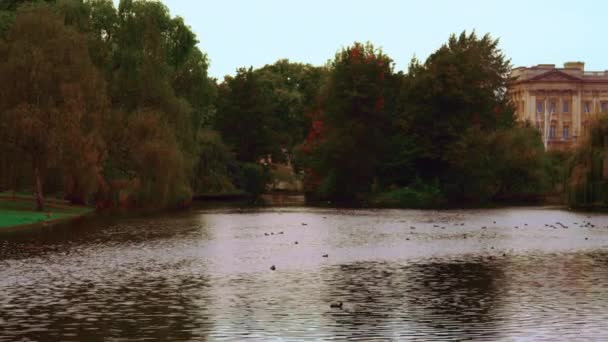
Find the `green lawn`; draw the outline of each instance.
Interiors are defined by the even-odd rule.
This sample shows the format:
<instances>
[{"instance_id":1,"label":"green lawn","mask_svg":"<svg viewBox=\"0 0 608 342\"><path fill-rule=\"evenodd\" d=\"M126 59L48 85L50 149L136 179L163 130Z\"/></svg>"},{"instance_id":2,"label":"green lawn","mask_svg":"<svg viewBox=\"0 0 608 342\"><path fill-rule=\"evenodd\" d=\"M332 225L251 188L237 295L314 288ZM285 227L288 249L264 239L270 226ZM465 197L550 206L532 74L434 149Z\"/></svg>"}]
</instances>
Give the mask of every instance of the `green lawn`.
<instances>
[{"instance_id":1,"label":"green lawn","mask_svg":"<svg viewBox=\"0 0 608 342\"><path fill-rule=\"evenodd\" d=\"M21 197L14 201L9 198L0 197L0 228L32 224L44 221L53 221L83 215L93 210L92 208L75 206L59 205L47 205L45 212L38 212L34 210L35 205L33 199L27 201Z\"/></svg>"}]
</instances>

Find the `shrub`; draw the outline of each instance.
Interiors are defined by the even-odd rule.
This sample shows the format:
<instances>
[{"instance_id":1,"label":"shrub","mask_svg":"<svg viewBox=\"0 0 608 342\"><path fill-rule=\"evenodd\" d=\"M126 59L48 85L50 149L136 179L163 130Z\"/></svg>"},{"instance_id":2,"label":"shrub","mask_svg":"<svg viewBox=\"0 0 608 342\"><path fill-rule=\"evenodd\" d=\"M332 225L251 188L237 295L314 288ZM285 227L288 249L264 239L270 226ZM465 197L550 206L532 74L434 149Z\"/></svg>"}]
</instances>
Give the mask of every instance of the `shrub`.
<instances>
[{"instance_id":1,"label":"shrub","mask_svg":"<svg viewBox=\"0 0 608 342\"><path fill-rule=\"evenodd\" d=\"M388 207L411 208L432 208L442 206L445 202L442 194L437 183L431 184L425 184L417 181L412 186L396 188L380 193L373 197L371 204L378 206Z\"/></svg>"}]
</instances>

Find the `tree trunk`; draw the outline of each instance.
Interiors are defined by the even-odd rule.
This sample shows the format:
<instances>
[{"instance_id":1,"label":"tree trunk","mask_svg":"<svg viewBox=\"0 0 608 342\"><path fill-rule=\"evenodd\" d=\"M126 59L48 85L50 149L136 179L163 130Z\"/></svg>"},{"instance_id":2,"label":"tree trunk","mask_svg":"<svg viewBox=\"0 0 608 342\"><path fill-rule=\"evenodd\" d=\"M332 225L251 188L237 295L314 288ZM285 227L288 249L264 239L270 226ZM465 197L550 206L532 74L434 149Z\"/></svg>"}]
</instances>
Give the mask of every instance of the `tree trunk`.
<instances>
[{"instance_id":1,"label":"tree trunk","mask_svg":"<svg viewBox=\"0 0 608 342\"><path fill-rule=\"evenodd\" d=\"M44 209L44 202L42 184L41 174L39 166L35 164L34 168L35 186L35 190L36 210L39 211L43 211Z\"/></svg>"}]
</instances>

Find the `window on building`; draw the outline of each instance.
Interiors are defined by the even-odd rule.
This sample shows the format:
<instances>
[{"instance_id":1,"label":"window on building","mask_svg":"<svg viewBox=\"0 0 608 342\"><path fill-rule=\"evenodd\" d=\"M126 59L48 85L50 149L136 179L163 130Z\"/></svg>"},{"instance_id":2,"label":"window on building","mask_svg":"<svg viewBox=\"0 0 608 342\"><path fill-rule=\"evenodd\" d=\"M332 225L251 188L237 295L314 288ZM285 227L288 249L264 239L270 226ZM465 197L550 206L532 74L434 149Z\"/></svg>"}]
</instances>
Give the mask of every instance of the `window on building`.
<instances>
[{"instance_id":1,"label":"window on building","mask_svg":"<svg viewBox=\"0 0 608 342\"><path fill-rule=\"evenodd\" d=\"M556 136L556 126L555 124L551 124L550 128L549 137L551 138L555 138Z\"/></svg>"},{"instance_id":2,"label":"window on building","mask_svg":"<svg viewBox=\"0 0 608 342\"><path fill-rule=\"evenodd\" d=\"M563 128L563 139L568 139L570 138L569 133L569 126L567 125L566 124Z\"/></svg>"},{"instance_id":3,"label":"window on building","mask_svg":"<svg viewBox=\"0 0 608 342\"><path fill-rule=\"evenodd\" d=\"M569 102L567 101L563 101L562 106L562 112L564 113L568 113L569 111Z\"/></svg>"},{"instance_id":4,"label":"window on building","mask_svg":"<svg viewBox=\"0 0 608 342\"><path fill-rule=\"evenodd\" d=\"M601 102L600 106L601 110L601 112L605 112L608 111L608 102Z\"/></svg>"},{"instance_id":5,"label":"window on building","mask_svg":"<svg viewBox=\"0 0 608 342\"><path fill-rule=\"evenodd\" d=\"M590 101L585 101L583 105L583 109L584 113L590 113Z\"/></svg>"},{"instance_id":6,"label":"window on building","mask_svg":"<svg viewBox=\"0 0 608 342\"><path fill-rule=\"evenodd\" d=\"M553 100L549 102L549 113L555 113L556 111L556 101Z\"/></svg>"},{"instance_id":7,"label":"window on building","mask_svg":"<svg viewBox=\"0 0 608 342\"><path fill-rule=\"evenodd\" d=\"M537 101L536 105L536 109L537 113L543 113L544 109L543 102L541 101Z\"/></svg>"}]
</instances>

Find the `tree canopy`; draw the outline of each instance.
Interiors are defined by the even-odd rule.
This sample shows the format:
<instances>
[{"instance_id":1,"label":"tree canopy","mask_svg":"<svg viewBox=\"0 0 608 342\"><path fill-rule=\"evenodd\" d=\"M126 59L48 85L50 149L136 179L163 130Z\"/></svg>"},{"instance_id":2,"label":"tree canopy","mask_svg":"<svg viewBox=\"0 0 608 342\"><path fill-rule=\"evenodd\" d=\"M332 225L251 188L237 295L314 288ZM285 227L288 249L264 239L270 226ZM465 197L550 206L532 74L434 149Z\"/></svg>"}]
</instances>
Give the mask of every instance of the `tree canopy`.
<instances>
[{"instance_id":1,"label":"tree canopy","mask_svg":"<svg viewBox=\"0 0 608 342\"><path fill-rule=\"evenodd\" d=\"M0 47L0 77L5 82L1 95L0 117L3 145L18 152L25 158L20 161L32 164L37 207L43 209L43 184L48 168L62 168L68 175L77 169L95 179L95 173L103 154L98 128L106 105L103 79L90 60L85 39L81 34L63 24L62 20L48 7L33 7L20 10L6 40ZM73 173L72 184L79 182ZM73 153L77 156L70 158Z\"/></svg>"},{"instance_id":2,"label":"tree canopy","mask_svg":"<svg viewBox=\"0 0 608 342\"><path fill-rule=\"evenodd\" d=\"M510 62L500 50L498 40L472 32L453 35L423 63L414 58L407 71L395 71L391 58L370 43L356 43L341 49L327 65L315 66L282 59L259 68L243 67L220 82L208 76L209 59L199 46L203 45L181 17L174 17L160 1L121 0L116 8L112 0L20 1L0 2L0 76L6 84L0 91L0 187L34 191L39 209L44 207L43 193L50 192L75 202L113 208L182 206L188 203L194 193L248 192L257 195L267 190L275 164L282 163L281 174L303 179L309 199L356 203L381 203L383 198L394 204L418 206L465 202L479 203L504 198L532 196L547 189L547 157L535 129L518 125L506 94Z\"/></svg>"}]
</instances>

